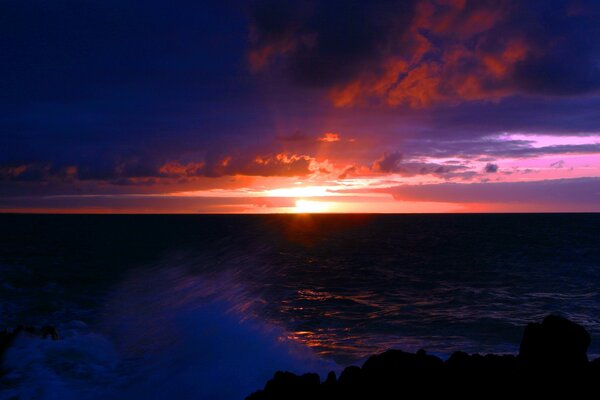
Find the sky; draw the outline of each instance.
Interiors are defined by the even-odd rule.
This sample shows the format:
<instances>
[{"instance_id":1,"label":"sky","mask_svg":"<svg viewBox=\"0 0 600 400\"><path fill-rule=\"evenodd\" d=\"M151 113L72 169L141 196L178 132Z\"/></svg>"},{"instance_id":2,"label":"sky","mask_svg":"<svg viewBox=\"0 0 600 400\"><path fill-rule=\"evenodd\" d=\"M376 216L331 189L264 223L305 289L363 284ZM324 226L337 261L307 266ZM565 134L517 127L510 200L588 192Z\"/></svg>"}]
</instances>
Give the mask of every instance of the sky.
<instances>
[{"instance_id":1,"label":"sky","mask_svg":"<svg viewBox=\"0 0 600 400\"><path fill-rule=\"evenodd\" d=\"M0 212L117 213L480 212L600 212L600 2L593 0L488 0L253 1L1 0L0 11Z\"/></svg>"}]
</instances>

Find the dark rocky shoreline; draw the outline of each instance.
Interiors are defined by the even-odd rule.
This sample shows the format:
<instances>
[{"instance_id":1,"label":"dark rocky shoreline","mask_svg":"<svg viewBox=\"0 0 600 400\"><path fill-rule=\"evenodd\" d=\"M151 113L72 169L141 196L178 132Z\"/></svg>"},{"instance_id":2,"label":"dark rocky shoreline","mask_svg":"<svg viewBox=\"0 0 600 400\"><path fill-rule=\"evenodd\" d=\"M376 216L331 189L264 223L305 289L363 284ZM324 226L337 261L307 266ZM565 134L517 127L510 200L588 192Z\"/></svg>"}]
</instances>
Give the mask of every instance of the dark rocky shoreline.
<instances>
[{"instance_id":1,"label":"dark rocky shoreline","mask_svg":"<svg viewBox=\"0 0 600 400\"><path fill-rule=\"evenodd\" d=\"M559 316L548 316L540 323L529 323L523 332L518 355L484 355L455 352L445 361L422 350L414 354L394 349L370 357L361 367L349 366L337 377L332 371L323 382L318 374L312 373L301 375L278 371L266 384L264 388L248 396L246 400L355 399L375 399L426 398L455 396L459 398L521 397L542 398L553 396L576 399L592 397L600 383L600 358L593 361L588 361L587 352L591 339L584 327ZM49 340L59 340L58 332L51 326L41 327L20 326L12 330L0 331L0 360L16 338L22 335ZM7 372L0 368L0 376Z\"/></svg>"},{"instance_id":2,"label":"dark rocky shoreline","mask_svg":"<svg viewBox=\"0 0 600 400\"><path fill-rule=\"evenodd\" d=\"M455 396L459 398L481 398L517 396L540 398L551 396L574 398L592 397L600 382L600 358L589 362L586 353L592 339L584 327L561 317L552 315L545 318L542 323L529 323L524 331L518 355L484 355L455 352L445 361L422 350L414 354L393 349L371 357L361 367L351 366L344 369L338 379L332 371L322 383L318 374L310 373L299 376L288 372L277 372L264 388L248 396L246 400L343 399L376 399L425 398Z\"/></svg>"}]
</instances>

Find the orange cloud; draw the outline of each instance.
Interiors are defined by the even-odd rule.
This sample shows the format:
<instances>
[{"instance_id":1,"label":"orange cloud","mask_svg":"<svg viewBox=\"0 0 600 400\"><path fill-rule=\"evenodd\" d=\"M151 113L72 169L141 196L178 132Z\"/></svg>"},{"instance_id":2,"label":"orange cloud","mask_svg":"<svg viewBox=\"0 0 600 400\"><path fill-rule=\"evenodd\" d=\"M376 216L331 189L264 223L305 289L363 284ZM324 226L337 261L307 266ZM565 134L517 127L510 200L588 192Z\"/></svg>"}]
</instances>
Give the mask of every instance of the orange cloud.
<instances>
[{"instance_id":1,"label":"orange cloud","mask_svg":"<svg viewBox=\"0 0 600 400\"><path fill-rule=\"evenodd\" d=\"M332 103L337 107L344 107L357 105L360 101L364 95L365 89L361 80L358 80L342 86L333 88L330 92L329 96Z\"/></svg>"},{"instance_id":2,"label":"orange cloud","mask_svg":"<svg viewBox=\"0 0 600 400\"><path fill-rule=\"evenodd\" d=\"M0 166L0 180L9 181L71 181L78 178L78 167L73 165L63 166L55 166L50 163L33 163L31 164Z\"/></svg>"},{"instance_id":3,"label":"orange cloud","mask_svg":"<svg viewBox=\"0 0 600 400\"><path fill-rule=\"evenodd\" d=\"M8 166L0 168L0 176L5 179L11 179L19 177L21 175L27 171L30 167L29 165L18 165L16 166Z\"/></svg>"},{"instance_id":4,"label":"orange cloud","mask_svg":"<svg viewBox=\"0 0 600 400\"><path fill-rule=\"evenodd\" d=\"M184 165L174 161L170 161L162 165L159 169L160 175L169 177L190 176L195 176L200 174L205 165L203 162L192 162Z\"/></svg>"},{"instance_id":5,"label":"orange cloud","mask_svg":"<svg viewBox=\"0 0 600 400\"><path fill-rule=\"evenodd\" d=\"M283 32L279 32L275 35L271 35L268 41L264 42L266 38L263 38L256 27L253 23L250 27L250 33L249 37L251 46L247 54L248 62L251 70L255 72L259 71L268 65L272 60L278 56L284 55L291 52L300 46L310 46L316 39L314 34L307 34L296 37L293 36L293 27L289 25Z\"/></svg>"},{"instance_id":6,"label":"orange cloud","mask_svg":"<svg viewBox=\"0 0 600 400\"><path fill-rule=\"evenodd\" d=\"M248 60L250 67L252 71L258 71L265 67L273 57L280 54L284 54L288 52L294 48L294 44L291 42L284 42L274 45L269 45L253 49L248 52Z\"/></svg>"},{"instance_id":7,"label":"orange cloud","mask_svg":"<svg viewBox=\"0 0 600 400\"><path fill-rule=\"evenodd\" d=\"M364 59L354 60L357 66L348 70L352 72L342 77L338 74L327 84L329 100L337 107L368 105L407 106L415 108L427 107L437 103L453 103L467 100L498 99L518 92L514 77L515 67L533 53L533 44L517 31L507 30L506 25L518 6L509 1L493 2L458 0L417 0L411 13L398 6L398 14L385 15L390 22L390 27L383 22L376 28L385 27L386 34L379 42L371 44L369 49L377 48L375 54L365 52ZM286 56L292 71L313 71L320 66L305 62L324 56L332 63L331 48L319 42L329 31L325 29L320 30L303 19L298 10L284 15L290 20L286 23L278 20L269 25L275 32L253 25L249 61L253 69L263 68L277 56ZM344 58L340 57L340 71L344 66Z\"/></svg>"},{"instance_id":8,"label":"orange cloud","mask_svg":"<svg viewBox=\"0 0 600 400\"><path fill-rule=\"evenodd\" d=\"M280 176L289 177L310 175L313 171L312 166L314 158L304 155L278 153L280 154L264 156L261 155L252 157L244 156L224 156L210 161L198 162L191 162L184 164L177 161L171 161L164 164L159 168L160 174L164 177L181 177L185 178L205 176L206 177L217 177L229 175L262 176Z\"/></svg>"},{"instance_id":9,"label":"orange cloud","mask_svg":"<svg viewBox=\"0 0 600 400\"><path fill-rule=\"evenodd\" d=\"M336 142L340 141L340 136L338 133L328 132L323 135L323 136L318 138L318 140L322 142L326 142L330 143L332 142Z\"/></svg>"},{"instance_id":10,"label":"orange cloud","mask_svg":"<svg viewBox=\"0 0 600 400\"><path fill-rule=\"evenodd\" d=\"M333 104L338 107L346 107L360 105L374 101L390 106L407 105L414 108L426 107L436 103L464 100L493 99L503 97L512 93L510 75L518 62L524 60L531 50L523 40L512 39L506 41L497 51L484 50L480 47L470 48L459 43L453 46L449 46L443 50L439 49L426 50L426 45L420 48L424 53L418 56L416 62L394 57L385 61L380 74L366 73L344 85L335 87L330 91L329 96ZM423 60L429 51L441 53L440 59ZM423 40L421 35L419 40Z\"/></svg>"}]
</instances>

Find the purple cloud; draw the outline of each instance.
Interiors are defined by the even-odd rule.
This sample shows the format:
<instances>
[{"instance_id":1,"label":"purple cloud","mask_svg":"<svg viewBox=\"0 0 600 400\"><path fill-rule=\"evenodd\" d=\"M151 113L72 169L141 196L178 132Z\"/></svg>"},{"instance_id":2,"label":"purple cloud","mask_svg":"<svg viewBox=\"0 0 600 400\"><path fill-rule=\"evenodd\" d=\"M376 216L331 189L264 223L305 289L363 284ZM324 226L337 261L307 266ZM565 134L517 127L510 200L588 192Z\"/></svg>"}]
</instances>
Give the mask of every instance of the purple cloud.
<instances>
[{"instance_id":1,"label":"purple cloud","mask_svg":"<svg viewBox=\"0 0 600 400\"><path fill-rule=\"evenodd\" d=\"M392 194L397 200L404 201L445 202L452 203L515 203L538 204L562 204L587 205L596 210L600 211L600 178L582 178L578 179L564 179L521 182L479 183L451 183L412 185L402 185L376 191Z\"/></svg>"}]
</instances>

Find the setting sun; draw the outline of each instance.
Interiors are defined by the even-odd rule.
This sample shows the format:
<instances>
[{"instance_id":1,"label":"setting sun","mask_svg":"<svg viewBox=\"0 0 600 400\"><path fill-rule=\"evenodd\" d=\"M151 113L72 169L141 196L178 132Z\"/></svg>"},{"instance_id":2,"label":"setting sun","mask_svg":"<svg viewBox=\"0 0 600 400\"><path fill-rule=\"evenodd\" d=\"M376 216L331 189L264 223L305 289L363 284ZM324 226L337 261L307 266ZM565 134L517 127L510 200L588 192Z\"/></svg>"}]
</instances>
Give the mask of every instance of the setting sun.
<instances>
[{"instance_id":1,"label":"setting sun","mask_svg":"<svg viewBox=\"0 0 600 400\"><path fill-rule=\"evenodd\" d=\"M334 203L330 202L323 202L311 200L298 199L295 203L295 208L292 212L301 213L317 213L332 212L334 207Z\"/></svg>"}]
</instances>

